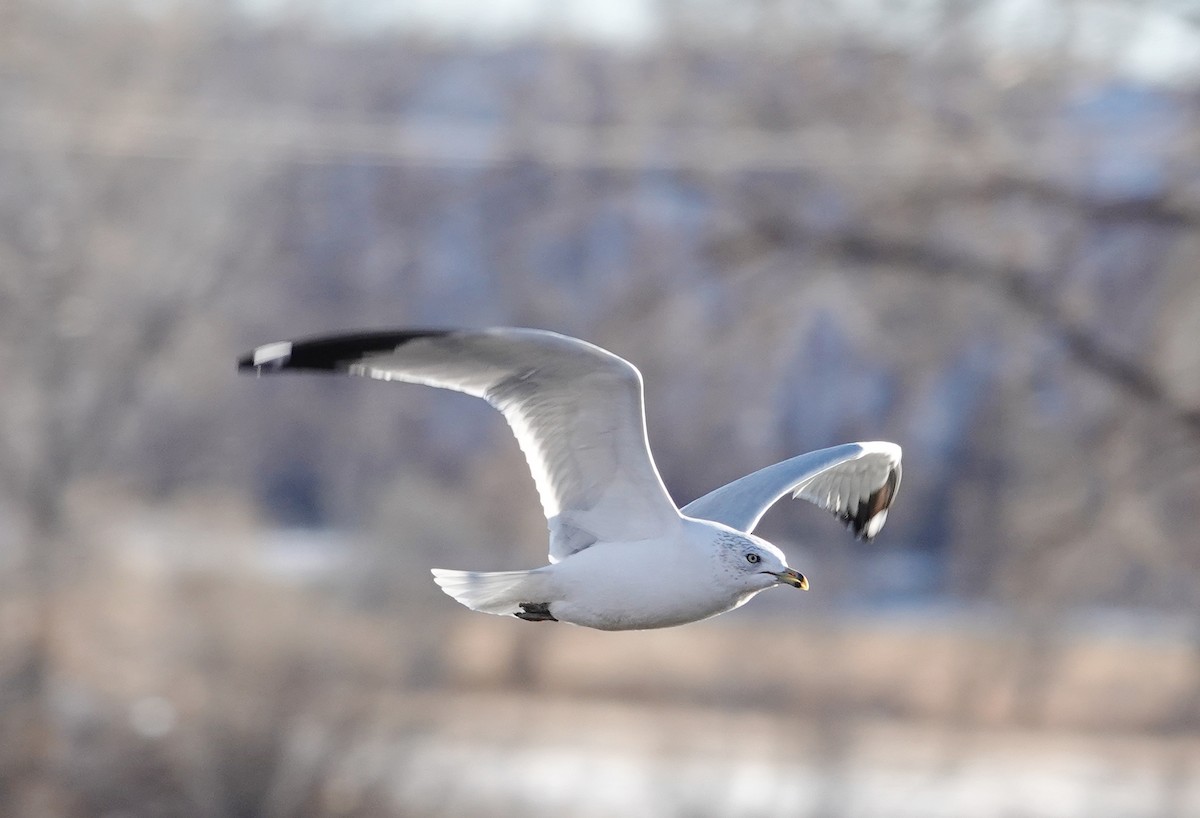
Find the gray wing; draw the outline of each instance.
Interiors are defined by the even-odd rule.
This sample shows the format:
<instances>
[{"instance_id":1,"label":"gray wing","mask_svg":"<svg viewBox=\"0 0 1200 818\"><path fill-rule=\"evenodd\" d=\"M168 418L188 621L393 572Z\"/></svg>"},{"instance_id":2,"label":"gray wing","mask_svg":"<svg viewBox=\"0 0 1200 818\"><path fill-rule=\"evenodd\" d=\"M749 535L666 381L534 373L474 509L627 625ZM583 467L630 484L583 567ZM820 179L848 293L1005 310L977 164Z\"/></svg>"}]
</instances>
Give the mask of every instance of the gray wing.
<instances>
[{"instance_id":1,"label":"gray wing","mask_svg":"<svg viewBox=\"0 0 1200 818\"><path fill-rule=\"evenodd\" d=\"M426 384L482 397L504 414L527 458L550 528L550 559L555 562L597 541L633 541L663 536L682 519L659 476L647 445L641 375L632 364L594 345L551 332L527 329L502 328L476 331L436 330L375 332L266 344L240 359L239 369L266 372L289 370L316 370L342 372L380 379Z\"/></svg>"},{"instance_id":2,"label":"gray wing","mask_svg":"<svg viewBox=\"0 0 1200 818\"><path fill-rule=\"evenodd\" d=\"M834 513L860 538L870 540L881 530L901 480L901 448L895 444L882 441L846 444L804 454L762 469L726 485L686 505L680 512L690 517L717 521L744 532L752 532L767 509L786 494L806 500Z\"/></svg>"}]
</instances>

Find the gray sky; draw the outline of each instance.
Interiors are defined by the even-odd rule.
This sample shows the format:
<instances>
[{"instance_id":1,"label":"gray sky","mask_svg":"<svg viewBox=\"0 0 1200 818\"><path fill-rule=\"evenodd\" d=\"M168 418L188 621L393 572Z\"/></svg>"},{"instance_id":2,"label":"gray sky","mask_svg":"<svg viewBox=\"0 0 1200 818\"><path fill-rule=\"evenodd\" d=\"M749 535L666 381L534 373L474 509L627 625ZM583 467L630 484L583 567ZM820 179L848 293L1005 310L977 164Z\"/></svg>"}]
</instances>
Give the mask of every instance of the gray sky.
<instances>
[{"instance_id":1,"label":"gray sky","mask_svg":"<svg viewBox=\"0 0 1200 818\"><path fill-rule=\"evenodd\" d=\"M800 2L780 13L793 24L785 29L823 37L845 29L894 45L921 48L938 36L965 36L977 41L985 58L999 61L1041 52L1064 52L1080 59L1114 65L1120 73L1143 81L1188 84L1200 81L1200 0L980 0L965 27L951 35L937 30L941 9L948 3L961 8L963 0L843 0L831 16L826 4ZM659 0L410 0L239 0L252 15L267 18L295 10L328 25L362 30L385 26L459 37L499 39L550 33L632 47L650 45L660 34L664 25ZM714 37L747 25L736 13L737 4L692 0L699 21L705 19L700 10L720 5L721 13L712 13ZM173 0L140 0L148 6Z\"/></svg>"}]
</instances>

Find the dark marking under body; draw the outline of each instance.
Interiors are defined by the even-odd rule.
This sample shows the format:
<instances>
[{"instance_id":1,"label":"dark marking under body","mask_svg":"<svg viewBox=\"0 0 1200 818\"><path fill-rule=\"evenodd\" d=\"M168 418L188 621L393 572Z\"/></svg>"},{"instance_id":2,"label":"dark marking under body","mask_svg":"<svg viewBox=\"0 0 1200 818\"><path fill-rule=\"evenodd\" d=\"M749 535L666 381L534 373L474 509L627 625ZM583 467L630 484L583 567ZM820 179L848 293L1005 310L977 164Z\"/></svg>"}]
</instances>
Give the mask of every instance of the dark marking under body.
<instances>
[{"instance_id":1,"label":"dark marking under body","mask_svg":"<svg viewBox=\"0 0 1200 818\"><path fill-rule=\"evenodd\" d=\"M513 614L518 618L528 621L559 621L551 613L549 609L549 603L520 603L519 606L523 611Z\"/></svg>"}]
</instances>

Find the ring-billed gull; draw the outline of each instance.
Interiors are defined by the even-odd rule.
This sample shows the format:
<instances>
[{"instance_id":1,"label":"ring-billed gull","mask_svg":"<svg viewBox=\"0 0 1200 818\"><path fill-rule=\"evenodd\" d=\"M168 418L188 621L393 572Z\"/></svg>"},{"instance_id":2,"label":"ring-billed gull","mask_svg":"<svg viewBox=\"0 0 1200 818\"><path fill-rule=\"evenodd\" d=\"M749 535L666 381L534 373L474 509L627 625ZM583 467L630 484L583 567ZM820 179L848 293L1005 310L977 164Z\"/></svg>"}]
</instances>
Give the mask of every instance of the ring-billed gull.
<instances>
[{"instance_id":1,"label":"ring-billed gull","mask_svg":"<svg viewBox=\"0 0 1200 818\"><path fill-rule=\"evenodd\" d=\"M834 513L860 538L871 539L881 530L901 479L901 447L889 442L850 443L801 455L754 472L677 509L656 469L647 443L641 374L631 363L591 343L543 330L498 328L483 330L400 330L337 335L262 345L240 359L238 369L266 373L293 370L340 372L383 380L426 384L482 397L504 414L527 458L550 528L549 565L527 571L481 572L433 569L434 580L445 592L472 610L536 621L560 621L606 630L661 628L701 620L739 607L760 591L781 584L807 590L808 579L788 565L780 549L752 533L765 511L788 492Z\"/></svg>"}]
</instances>

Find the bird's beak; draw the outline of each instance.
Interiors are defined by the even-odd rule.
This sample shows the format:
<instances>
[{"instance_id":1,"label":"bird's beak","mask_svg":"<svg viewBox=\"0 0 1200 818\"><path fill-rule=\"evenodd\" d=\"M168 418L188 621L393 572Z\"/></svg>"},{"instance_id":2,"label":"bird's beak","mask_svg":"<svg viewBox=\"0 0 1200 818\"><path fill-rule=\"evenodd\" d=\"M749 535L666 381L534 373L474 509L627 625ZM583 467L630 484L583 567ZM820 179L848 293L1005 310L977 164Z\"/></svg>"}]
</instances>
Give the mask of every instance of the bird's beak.
<instances>
[{"instance_id":1,"label":"bird's beak","mask_svg":"<svg viewBox=\"0 0 1200 818\"><path fill-rule=\"evenodd\" d=\"M792 569L788 568L783 571L776 574L780 583L786 584L802 590L809 590L809 585L808 581L804 575Z\"/></svg>"}]
</instances>

